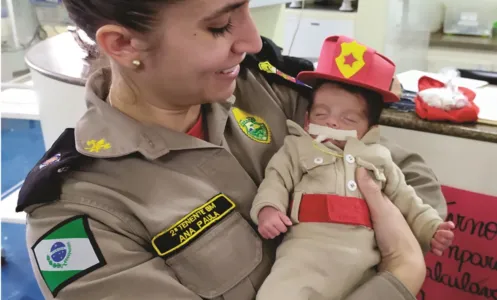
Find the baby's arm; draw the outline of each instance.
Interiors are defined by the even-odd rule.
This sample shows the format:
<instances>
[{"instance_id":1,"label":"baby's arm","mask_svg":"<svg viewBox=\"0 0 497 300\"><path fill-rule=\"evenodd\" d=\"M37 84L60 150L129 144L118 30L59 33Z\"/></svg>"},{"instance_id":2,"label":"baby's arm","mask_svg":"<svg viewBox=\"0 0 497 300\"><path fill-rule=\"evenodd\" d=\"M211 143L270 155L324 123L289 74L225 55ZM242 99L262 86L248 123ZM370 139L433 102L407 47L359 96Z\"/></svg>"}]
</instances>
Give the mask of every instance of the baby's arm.
<instances>
[{"instance_id":1,"label":"baby's arm","mask_svg":"<svg viewBox=\"0 0 497 300\"><path fill-rule=\"evenodd\" d=\"M404 175L399 167L390 159L384 166L386 180L384 192L399 209L405 217L413 232L425 252L430 250L432 245L432 240L435 234L443 222L437 211L427 204L423 203L422 199L417 196L414 189L406 183Z\"/></svg>"},{"instance_id":2,"label":"baby's arm","mask_svg":"<svg viewBox=\"0 0 497 300\"><path fill-rule=\"evenodd\" d=\"M298 153L296 145L296 137L292 136L287 136L283 145L275 155L271 159L265 171L265 177L259 187L258 192L254 200L250 214L255 224L259 224L259 214L264 207L271 207L277 210L281 214L286 215L288 209L290 196L296 183L302 178L302 172L299 164Z\"/></svg>"}]
</instances>

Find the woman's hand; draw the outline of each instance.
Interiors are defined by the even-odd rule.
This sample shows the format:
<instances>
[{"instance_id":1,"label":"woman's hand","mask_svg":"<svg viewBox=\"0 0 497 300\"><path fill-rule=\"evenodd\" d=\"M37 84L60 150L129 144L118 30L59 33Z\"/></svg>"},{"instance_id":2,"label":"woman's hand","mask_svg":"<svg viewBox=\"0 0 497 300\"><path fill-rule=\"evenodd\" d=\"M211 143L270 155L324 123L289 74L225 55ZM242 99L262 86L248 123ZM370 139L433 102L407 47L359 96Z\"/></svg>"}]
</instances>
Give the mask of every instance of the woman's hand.
<instances>
[{"instance_id":1,"label":"woman's hand","mask_svg":"<svg viewBox=\"0 0 497 300\"><path fill-rule=\"evenodd\" d=\"M357 169L356 177L359 188L365 199L370 209L373 226L378 246L381 254L382 260L379 266L379 271L386 271L391 273L405 285L414 296L420 291L426 275L426 268L423 254L420 246L407 223L397 207L386 197L382 193L379 186L375 183L364 168Z\"/></svg>"}]
</instances>

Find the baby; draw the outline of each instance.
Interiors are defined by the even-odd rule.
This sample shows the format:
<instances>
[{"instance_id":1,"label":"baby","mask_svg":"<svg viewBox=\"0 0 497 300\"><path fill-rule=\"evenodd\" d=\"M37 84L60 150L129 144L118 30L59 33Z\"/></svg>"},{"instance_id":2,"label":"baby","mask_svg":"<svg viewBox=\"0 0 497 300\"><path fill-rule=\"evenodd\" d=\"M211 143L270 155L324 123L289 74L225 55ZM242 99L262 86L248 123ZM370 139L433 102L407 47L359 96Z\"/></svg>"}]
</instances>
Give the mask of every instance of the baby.
<instances>
[{"instance_id":1,"label":"baby","mask_svg":"<svg viewBox=\"0 0 497 300\"><path fill-rule=\"evenodd\" d=\"M453 237L453 223L443 222L435 209L423 203L411 186L407 185L403 174L392 160L390 152L378 143L380 136L378 124L384 102L393 102L399 99L389 91L395 69L394 63L372 50L348 38L335 36L327 39L323 45L316 72L303 72L297 76L299 80L313 87L314 91L312 104L309 109L304 128L289 120L287 124L290 135L286 137L283 146L269 162L264 180L260 186L251 211L251 217L264 238L270 239L287 232L277 250L276 260L271 272L258 293L257 300L274 300L341 299L376 273L375 268L380 260L368 208L359 190L354 177L357 166L367 169L385 194L402 212L424 251L431 250L439 256L451 244Z\"/></svg>"}]
</instances>

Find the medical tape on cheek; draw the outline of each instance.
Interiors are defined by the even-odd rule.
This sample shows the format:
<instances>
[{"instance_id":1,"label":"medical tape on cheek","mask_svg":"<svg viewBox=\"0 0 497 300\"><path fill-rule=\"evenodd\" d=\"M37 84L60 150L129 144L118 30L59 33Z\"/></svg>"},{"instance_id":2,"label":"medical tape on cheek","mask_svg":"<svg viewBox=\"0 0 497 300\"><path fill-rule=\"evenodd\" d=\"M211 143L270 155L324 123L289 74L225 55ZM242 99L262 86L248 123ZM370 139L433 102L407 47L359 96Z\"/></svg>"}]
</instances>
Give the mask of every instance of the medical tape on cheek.
<instances>
[{"instance_id":1,"label":"medical tape on cheek","mask_svg":"<svg viewBox=\"0 0 497 300\"><path fill-rule=\"evenodd\" d=\"M329 138L339 141L346 141L348 137L357 138L357 130L343 130L335 129L324 126L314 124L310 123L308 133L317 136L317 141L321 143L324 139Z\"/></svg>"}]
</instances>

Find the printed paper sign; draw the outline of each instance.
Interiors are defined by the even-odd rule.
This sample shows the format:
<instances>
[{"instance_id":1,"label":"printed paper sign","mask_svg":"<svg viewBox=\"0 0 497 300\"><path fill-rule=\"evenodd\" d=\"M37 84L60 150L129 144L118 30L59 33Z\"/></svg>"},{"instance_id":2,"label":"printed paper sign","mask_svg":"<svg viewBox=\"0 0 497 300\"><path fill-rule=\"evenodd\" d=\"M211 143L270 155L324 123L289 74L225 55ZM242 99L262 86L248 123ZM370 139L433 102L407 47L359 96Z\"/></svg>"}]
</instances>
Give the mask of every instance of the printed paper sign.
<instances>
[{"instance_id":1,"label":"printed paper sign","mask_svg":"<svg viewBox=\"0 0 497 300\"><path fill-rule=\"evenodd\" d=\"M456 226L454 244L440 257L428 253L426 258L427 270L427 277L421 292L418 296L418 300L497 300L497 197L489 196L443 186L443 191L448 204L448 213L447 220L453 221Z\"/></svg>"}]
</instances>

